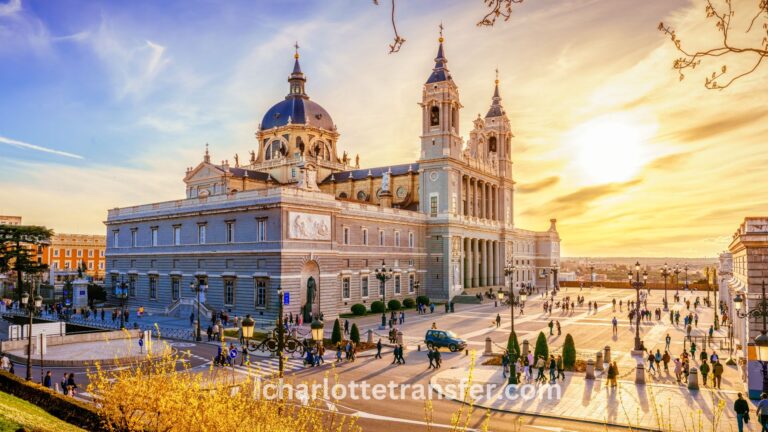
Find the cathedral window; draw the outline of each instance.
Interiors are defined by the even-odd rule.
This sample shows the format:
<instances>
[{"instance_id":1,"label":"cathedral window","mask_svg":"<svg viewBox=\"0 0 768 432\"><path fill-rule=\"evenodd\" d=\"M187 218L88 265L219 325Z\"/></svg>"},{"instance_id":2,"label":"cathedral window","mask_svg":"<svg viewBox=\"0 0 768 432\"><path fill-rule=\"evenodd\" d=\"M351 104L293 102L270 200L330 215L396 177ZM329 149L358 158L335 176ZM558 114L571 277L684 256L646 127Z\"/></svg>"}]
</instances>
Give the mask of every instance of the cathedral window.
<instances>
[{"instance_id":1,"label":"cathedral window","mask_svg":"<svg viewBox=\"0 0 768 432\"><path fill-rule=\"evenodd\" d=\"M395 230L394 237L395 246L398 247L400 246L400 232Z\"/></svg>"},{"instance_id":2,"label":"cathedral window","mask_svg":"<svg viewBox=\"0 0 768 432\"><path fill-rule=\"evenodd\" d=\"M349 229L348 227L344 227L343 230L343 244L345 245L349 245L350 239L350 234Z\"/></svg>"},{"instance_id":3,"label":"cathedral window","mask_svg":"<svg viewBox=\"0 0 768 432\"><path fill-rule=\"evenodd\" d=\"M494 136L493 136L489 138L489 152L497 152L497 138Z\"/></svg>"},{"instance_id":4,"label":"cathedral window","mask_svg":"<svg viewBox=\"0 0 768 432\"><path fill-rule=\"evenodd\" d=\"M369 289L368 284L369 280L368 276L362 276L361 279L361 297L366 298L369 296Z\"/></svg>"},{"instance_id":5,"label":"cathedral window","mask_svg":"<svg viewBox=\"0 0 768 432\"><path fill-rule=\"evenodd\" d=\"M265 308L267 303L266 301L267 289L267 279L256 279L255 284L255 307L260 308Z\"/></svg>"},{"instance_id":6,"label":"cathedral window","mask_svg":"<svg viewBox=\"0 0 768 432\"><path fill-rule=\"evenodd\" d=\"M226 278L224 281L224 305L234 305L235 299L235 280L232 278Z\"/></svg>"},{"instance_id":7,"label":"cathedral window","mask_svg":"<svg viewBox=\"0 0 768 432\"><path fill-rule=\"evenodd\" d=\"M358 191L357 196L357 200L362 201L367 201L367 194L363 191Z\"/></svg>"},{"instance_id":8,"label":"cathedral window","mask_svg":"<svg viewBox=\"0 0 768 432\"><path fill-rule=\"evenodd\" d=\"M439 120L439 116L440 112L439 107L435 106L433 106L430 111L430 126L439 126L440 122Z\"/></svg>"},{"instance_id":9,"label":"cathedral window","mask_svg":"<svg viewBox=\"0 0 768 432\"><path fill-rule=\"evenodd\" d=\"M452 106L451 111L451 128L455 130L457 130L458 122L458 110L456 106Z\"/></svg>"},{"instance_id":10,"label":"cathedral window","mask_svg":"<svg viewBox=\"0 0 768 432\"><path fill-rule=\"evenodd\" d=\"M350 288L350 277L346 277L342 279L342 298L346 300L350 299L351 295Z\"/></svg>"},{"instance_id":11,"label":"cathedral window","mask_svg":"<svg viewBox=\"0 0 768 432\"><path fill-rule=\"evenodd\" d=\"M394 291L396 295L400 295L401 293L401 277L399 274L395 274L397 275L394 275Z\"/></svg>"}]
</instances>

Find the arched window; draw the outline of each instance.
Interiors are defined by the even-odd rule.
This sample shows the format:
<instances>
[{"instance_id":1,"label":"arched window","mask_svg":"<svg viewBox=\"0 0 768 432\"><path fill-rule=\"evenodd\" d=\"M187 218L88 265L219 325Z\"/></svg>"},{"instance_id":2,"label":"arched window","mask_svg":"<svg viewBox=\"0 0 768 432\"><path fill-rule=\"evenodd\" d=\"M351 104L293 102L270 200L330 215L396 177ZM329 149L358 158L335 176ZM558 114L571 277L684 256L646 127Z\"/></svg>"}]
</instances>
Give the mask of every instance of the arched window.
<instances>
[{"instance_id":1,"label":"arched window","mask_svg":"<svg viewBox=\"0 0 768 432\"><path fill-rule=\"evenodd\" d=\"M440 123L439 118L440 116L439 107L435 106L433 106L430 111L430 126L439 126Z\"/></svg>"},{"instance_id":2,"label":"arched window","mask_svg":"<svg viewBox=\"0 0 768 432\"><path fill-rule=\"evenodd\" d=\"M357 200L362 201L367 201L368 198L366 193L365 192L361 190L362 191L358 191L357 196Z\"/></svg>"},{"instance_id":3,"label":"arched window","mask_svg":"<svg viewBox=\"0 0 768 432\"><path fill-rule=\"evenodd\" d=\"M493 136L489 138L489 152L497 152L497 138L494 136Z\"/></svg>"},{"instance_id":4,"label":"arched window","mask_svg":"<svg viewBox=\"0 0 768 432\"><path fill-rule=\"evenodd\" d=\"M347 199L347 195L346 192L342 192L337 196L341 199Z\"/></svg>"},{"instance_id":5,"label":"arched window","mask_svg":"<svg viewBox=\"0 0 768 432\"><path fill-rule=\"evenodd\" d=\"M454 129L458 130L458 110L456 106L454 105L451 110L451 127Z\"/></svg>"}]
</instances>

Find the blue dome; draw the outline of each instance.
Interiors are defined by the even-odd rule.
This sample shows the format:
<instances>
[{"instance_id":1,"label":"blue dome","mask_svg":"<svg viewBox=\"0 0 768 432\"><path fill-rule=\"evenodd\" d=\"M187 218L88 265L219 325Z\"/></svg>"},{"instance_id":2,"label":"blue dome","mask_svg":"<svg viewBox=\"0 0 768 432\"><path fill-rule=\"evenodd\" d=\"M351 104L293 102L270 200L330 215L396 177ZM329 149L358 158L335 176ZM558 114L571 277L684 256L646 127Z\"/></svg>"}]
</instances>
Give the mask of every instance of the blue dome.
<instances>
[{"instance_id":1,"label":"blue dome","mask_svg":"<svg viewBox=\"0 0 768 432\"><path fill-rule=\"evenodd\" d=\"M318 104L305 97L290 95L284 100L276 104L269 109L264 116L261 123L262 129L269 129L287 125L289 121L293 124L304 124L328 130L333 130L334 123L331 117L325 109Z\"/></svg>"}]
</instances>

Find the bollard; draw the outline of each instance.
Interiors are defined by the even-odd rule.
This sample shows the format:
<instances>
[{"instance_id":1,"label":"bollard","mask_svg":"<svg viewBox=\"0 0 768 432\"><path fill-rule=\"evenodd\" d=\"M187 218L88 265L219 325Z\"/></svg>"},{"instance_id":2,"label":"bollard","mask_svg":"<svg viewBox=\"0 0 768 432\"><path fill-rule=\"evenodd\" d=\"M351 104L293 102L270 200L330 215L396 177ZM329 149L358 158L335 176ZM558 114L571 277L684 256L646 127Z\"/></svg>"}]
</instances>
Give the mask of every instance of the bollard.
<instances>
[{"instance_id":1,"label":"bollard","mask_svg":"<svg viewBox=\"0 0 768 432\"><path fill-rule=\"evenodd\" d=\"M605 346L604 351L604 361L605 363L609 363L612 361L611 356L611 350L610 346Z\"/></svg>"},{"instance_id":2,"label":"bollard","mask_svg":"<svg viewBox=\"0 0 768 432\"><path fill-rule=\"evenodd\" d=\"M644 365L642 361L637 363L636 370L635 384L645 384L645 369Z\"/></svg>"},{"instance_id":3,"label":"bollard","mask_svg":"<svg viewBox=\"0 0 768 432\"><path fill-rule=\"evenodd\" d=\"M399 345L403 345L404 347L403 340L403 333L402 331L398 331L396 337L396 343Z\"/></svg>"},{"instance_id":4,"label":"bollard","mask_svg":"<svg viewBox=\"0 0 768 432\"><path fill-rule=\"evenodd\" d=\"M522 356L527 357L529 353L529 344L528 340L524 340L522 346Z\"/></svg>"},{"instance_id":5,"label":"bollard","mask_svg":"<svg viewBox=\"0 0 768 432\"><path fill-rule=\"evenodd\" d=\"M595 365L593 360L592 359L588 359L586 363L586 375L585 379L591 380L590 379L594 380L595 378Z\"/></svg>"},{"instance_id":6,"label":"bollard","mask_svg":"<svg viewBox=\"0 0 768 432\"><path fill-rule=\"evenodd\" d=\"M489 356L493 354L492 345L492 341L490 337L485 338L485 349L483 353L483 356Z\"/></svg>"},{"instance_id":7,"label":"bollard","mask_svg":"<svg viewBox=\"0 0 768 432\"><path fill-rule=\"evenodd\" d=\"M595 366L596 370L601 372L604 370L603 357L602 352L598 351L596 354Z\"/></svg>"},{"instance_id":8,"label":"bollard","mask_svg":"<svg viewBox=\"0 0 768 432\"><path fill-rule=\"evenodd\" d=\"M373 342L373 332L370 328L367 333L367 342L368 344L372 344Z\"/></svg>"},{"instance_id":9,"label":"bollard","mask_svg":"<svg viewBox=\"0 0 768 432\"><path fill-rule=\"evenodd\" d=\"M699 388L698 375L698 369L694 367L693 366L690 370L688 378L688 389L691 390L698 390Z\"/></svg>"},{"instance_id":10,"label":"bollard","mask_svg":"<svg viewBox=\"0 0 768 432\"><path fill-rule=\"evenodd\" d=\"M417 351L421 351L420 346L420 344L417 344Z\"/></svg>"}]
</instances>

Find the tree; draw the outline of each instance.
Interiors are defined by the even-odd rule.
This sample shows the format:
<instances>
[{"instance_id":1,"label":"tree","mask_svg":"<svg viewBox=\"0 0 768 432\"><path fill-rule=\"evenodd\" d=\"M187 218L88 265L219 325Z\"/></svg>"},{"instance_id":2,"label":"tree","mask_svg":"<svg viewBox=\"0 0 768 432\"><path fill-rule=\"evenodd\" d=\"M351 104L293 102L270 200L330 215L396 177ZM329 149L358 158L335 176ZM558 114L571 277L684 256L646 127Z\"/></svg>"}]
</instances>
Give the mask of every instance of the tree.
<instances>
[{"instance_id":1,"label":"tree","mask_svg":"<svg viewBox=\"0 0 768 432\"><path fill-rule=\"evenodd\" d=\"M342 335L340 322L338 318L337 318L334 323L331 340L334 345L339 344L342 340Z\"/></svg>"},{"instance_id":2,"label":"tree","mask_svg":"<svg viewBox=\"0 0 768 432\"><path fill-rule=\"evenodd\" d=\"M534 361L540 357L544 358L546 361L549 357L549 351L547 339L544 333L540 332L537 339L534 351Z\"/></svg>"},{"instance_id":3,"label":"tree","mask_svg":"<svg viewBox=\"0 0 768 432\"><path fill-rule=\"evenodd\" d=\"M359 330L356 324L357 323L353 323L350 332L350 340L356 344L360 344L360 335Z\"/></svg>"},{"instance_id":4,"label":"tree","mask_svg":"<svg viewBox=\"0 0 768 432\"><path fill-rule=\"evenodd\" d=\"M30 226L0 225L0 273L15 272L17 280L15 295L16 300L20 300L23 289L23 273L35 275L45 272L49 266L42 263L43 248L49 243L54 231L42 226Z\"/></svg>"},{"instance_id":5,"label":"tree","mask_svg":"<svg viewBox=\"0 0 768 432\"><path fill-rule=\"evenodd\" d=\"M519 4L525 0L482 0L484 4L489 11L477 24L477 26L494 26L497 19L500 18L507 22L510 18L512 13L512 4ZM395 18L396 0L391 0L391 22L394 33L394 39L393 43L389 45L390 50L390 54L398 52L406 41L398 32ZM379 5L379 0L373 0L374 5ZM441 38L443 26L441 22L440 27Z\"/></svg>"},{"instance_id":6,"label":"tree","mask_svg":"<svg viewBox=\"0 0 768 432\"><path fill-rule=\"evenodd\" d=\"M563 361L564 366L567 370L571 370L574 368L576 360L576 353L575 344L572 336L568 333L565 339L562 351Z\"/></svg>"},{"instance_id":7,"label":"tree","mask_svg":"<svg viewBox=\"0 0 768 432\"><path fill-rule=\"evenodd\" d=\"M507 346L507 350L509 353L510 367L509 384L518 384L515 363L518 359L521 353L516 334L513 330L509 335Z\"/></svg>"},{"instance_id":8,"label":"tree","mask_svg":"<svg viewBox=\"0 0 768 432\"><path fill-rule=\"evenodd\" d=\"M739 3L739 9L741 13L737 14L731 0L726 0L724 9L715 7L710 0L706 0L705 14L707 19L712 19L716 28L722 35L721 40L715 42L708 48L696 51L686 49L674 29L662 22L658 25L658 30L668 36L676 48L683 56L673 60L673 68L677 71L681 82L685 77L684 70L695 70L704 59L709 59L733 57L737 55L741 57L752 56L751 66L739 72L728 75L729 71L725 61L709 75L705 77L705 88L710 89L716 89L721 90L728 87L735 81L755 71L768 55L768 0L755 0L756 9L750 12L742 9L745 3ZM747 27L744 35L748 41L744 41L745 45L740 45L741 40L735 41L731 36L732 24L734 17L739 18L743 17L750 18L748 26L746 21L742 24ZM761 32L749 33L755 28L761 28ZM720 80L722 79L726 80L724 84Z\"/></svg>"}]
</instances>

